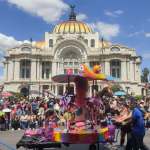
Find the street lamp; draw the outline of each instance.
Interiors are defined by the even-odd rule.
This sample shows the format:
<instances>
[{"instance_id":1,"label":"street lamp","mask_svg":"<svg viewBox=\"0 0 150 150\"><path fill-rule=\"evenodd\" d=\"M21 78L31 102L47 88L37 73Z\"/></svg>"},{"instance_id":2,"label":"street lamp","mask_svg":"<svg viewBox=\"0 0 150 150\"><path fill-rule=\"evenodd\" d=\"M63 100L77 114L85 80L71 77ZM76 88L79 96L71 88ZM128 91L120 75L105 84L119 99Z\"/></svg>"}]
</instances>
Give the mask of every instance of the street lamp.
<instances>
[{"instance_id":1,"label":"street lamp","mask_svg":"<svg viewBox=\"0 0 150 150\"><path fill-rule=\"evenodd\" d=\"M130 87L126 87L127 95L128 95Z\"/></svg>"}]
</instances>

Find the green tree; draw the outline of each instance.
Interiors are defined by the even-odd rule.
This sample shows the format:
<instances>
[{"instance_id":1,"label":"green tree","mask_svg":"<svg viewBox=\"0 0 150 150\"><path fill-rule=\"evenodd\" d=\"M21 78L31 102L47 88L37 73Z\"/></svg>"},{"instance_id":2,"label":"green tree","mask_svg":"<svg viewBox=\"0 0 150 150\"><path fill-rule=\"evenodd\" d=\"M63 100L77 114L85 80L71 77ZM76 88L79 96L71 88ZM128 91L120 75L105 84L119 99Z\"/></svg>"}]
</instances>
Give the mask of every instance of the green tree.
<instances>
[{"instance_id":1,"label":"green tree","mask_svg":"<svg viewBox=\"0 0 150 150\"><path fill-rule=\"evenodd\" d=\"M145 83L149 82L148 81L148 77L150 72L148 68L144 68L142 71L141 81Z\"/></svg>"},{"instance_id":2,"label":"green tree","mask_svg":"<svg viewBox=\"0 0 150 150\"><path fill-rule=\"evenodd\" d=\"M112 91L115 92L122 90L122 88L119 84L115 84L113 85L112 86Z\"/></svg>"}]
</instances>

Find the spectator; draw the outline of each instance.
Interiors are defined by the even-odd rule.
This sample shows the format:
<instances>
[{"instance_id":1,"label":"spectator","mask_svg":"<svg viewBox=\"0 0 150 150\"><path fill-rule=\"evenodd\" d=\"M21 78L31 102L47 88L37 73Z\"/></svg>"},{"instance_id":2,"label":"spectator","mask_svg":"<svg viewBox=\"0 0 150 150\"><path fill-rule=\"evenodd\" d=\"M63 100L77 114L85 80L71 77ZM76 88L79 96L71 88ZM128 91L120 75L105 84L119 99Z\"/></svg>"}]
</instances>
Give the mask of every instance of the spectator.
<instances>
[{"instance_id":1,"label":"spectator","mask_svg":"<svg viewBox=\"0 0 150 150\"><path fill-rule=\"evenodd\" d=\"M132 114L132 118L133 126L131 130L131 138L128 140L126 148L128 150L137 150L141 149L143 150L147 150L147 149L144 144L143 141L145 134L145 129L144 118L143 111L141 109L139 105L137 105L133 110Z\"/></svg>"},{"instance_id":2,"label":"spectator","mask_svg":"<svg viewBox=\"0 0 150 150\"><path fill-rule=\"evenodd\" d=\"M36 115L37 113L38 108L38 104L36 100L33 100L32 104L31 102L31 107L32 113Z\"/></svg>"}]
</instances>

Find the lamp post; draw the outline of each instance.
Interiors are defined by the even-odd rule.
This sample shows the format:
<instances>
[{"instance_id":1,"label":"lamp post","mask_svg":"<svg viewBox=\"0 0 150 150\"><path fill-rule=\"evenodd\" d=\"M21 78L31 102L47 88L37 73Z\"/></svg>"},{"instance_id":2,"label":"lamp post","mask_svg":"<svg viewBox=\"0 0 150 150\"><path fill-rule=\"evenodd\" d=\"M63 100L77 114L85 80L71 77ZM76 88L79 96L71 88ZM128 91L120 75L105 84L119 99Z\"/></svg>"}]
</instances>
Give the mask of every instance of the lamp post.
<instances>
[{"instance_id":1,"label":"lamp post","mask_svg":"<svg viewBox=\"0 0 150 150\"><path fill-rule=\"evenodd\" d=\"M129 92L130 87L126 87L127 94L128 96Z\"/></svg>"}]
</instances>

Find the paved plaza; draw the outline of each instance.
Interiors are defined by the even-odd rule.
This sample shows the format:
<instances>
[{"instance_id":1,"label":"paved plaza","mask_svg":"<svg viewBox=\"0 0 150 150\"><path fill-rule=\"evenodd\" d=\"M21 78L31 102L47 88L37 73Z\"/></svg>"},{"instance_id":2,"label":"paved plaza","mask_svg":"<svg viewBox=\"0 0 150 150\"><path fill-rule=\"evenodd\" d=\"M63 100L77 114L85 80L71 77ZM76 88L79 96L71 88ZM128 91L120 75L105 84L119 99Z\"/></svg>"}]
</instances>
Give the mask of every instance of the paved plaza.
<instances>
[{"instance_id":1,"label":"paved plaza","mask_svg":"<svg viewBox=\"0 0 150 150\"><path fill-rule=\"evenodd\" d=\"M0 132L0 150L16 150L16 143L19 141L23 134L23 131L2 131L4 132ZM79 144L81 145L71 145L71 146L67 148L67 147L62 146L61 150L80 150L78 149L82 150L80 149L84 150L88 150L88 145L83 145ZM100 145L100 149L105 150L117 149L119 150L118 143L114 144L114 146L112 147L109 145ZM144 142L147 146L148 147L150 148L150 130L146 132L146 136L145 137ZM19 150L24 150L24 148L20 148Z\"/></svg>"}]
</instances>

